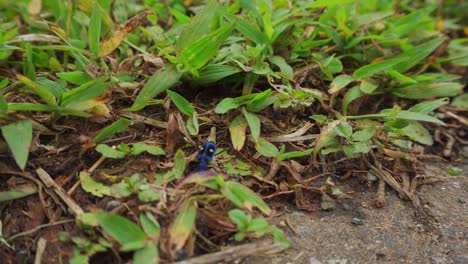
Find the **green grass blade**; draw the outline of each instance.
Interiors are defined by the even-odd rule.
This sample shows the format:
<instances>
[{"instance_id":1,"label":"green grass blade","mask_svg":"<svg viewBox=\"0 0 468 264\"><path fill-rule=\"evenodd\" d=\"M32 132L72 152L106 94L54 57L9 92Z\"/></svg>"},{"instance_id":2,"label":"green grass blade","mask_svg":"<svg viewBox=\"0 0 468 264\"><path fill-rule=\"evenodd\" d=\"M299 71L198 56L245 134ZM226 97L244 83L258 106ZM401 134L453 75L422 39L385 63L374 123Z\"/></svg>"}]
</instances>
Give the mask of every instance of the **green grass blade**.
<instances>
[{"instance_id":1,"label":"green grass blade","mask_svg":"<svg viewBox=\"0 0 468 264\"><path fill-rule=\"evenodd\" d=\"M99 46L100 42L101 26L101 21L100 6L98 1L94 1L94 5L92 10L90 22L88 30L88 36L89 46L92 52L97 56L99 56Z\"/></svg>"},{"instance_id":2,"label":"green grass blade","mask_svg":"<svg viewBox=\"0 0 468 264\"><path fill-rule=\"evenodd\" d=\"M196 112L195 110L189 101L188 101L183 97L179 94L175 92L168 90L166 91L171 100L181 112L188 116L193 116Z\"/></svg>"},{"instance_id":3,"label":"green grass blade","mask_svg":"<svg viewBox=\"0 0 468 264\"><path fill-rule=\"evenodd\" d=\"M178 39L175 48L178 55L187 47L194 43L199 39L204 36L210 33L210 28L211 22L220 9L220 5L216 2L218 1L211 0L201 12L194 17L190 23L186 25L183 31Z\"/></svg>"},{"instance_id":4,"label":"green grass blade","mask_svg":"<svg viewBox=\"0 0 468 264\"><path fill-rule=\"evenodd\" d=\"M214 31L208 35L198 40L192 44L186 47L177 58L178 63L188 66L190 71L196 71L207 63L216 53L218 49L223 43L226 38L230 35L235 26L234 22L223 26Z\"/></svg>"},{"instance_id":5,"label":"green grass blade","mask_svg":"<svg viewBox=\"0 0 468 264\"><path fill-rule=\"evenodd\" d=\"M163 92L177 83L182 75L182 73L178 71L175 65L171 64L166 64L164 67L155 72L151 78L147 82L139 93L133 105L127 111L135 111L143 109L149 102L152 99L157 95Z\"/></svg>"},{"instance_id":6,"label":"green grass blade","mask_svg":"<svg viewBox=\"0 0 468 264\"><path fill-rule=\"evenodd\" d=\"M54 95L47 87L43 86L20 74L16 74L17 79L22 82L32 90L38 95L49 105L57 105L56 99Z\"/></svg>"},{"instance_id":7,"label":"green grass blade","mask_svg":"<svg viewBox=\"0 0 468 264\"><path fill-rule=\"evenodd\" d=\"M134 123L130 120L123 118L121 118L112 124L108 126L99 132L93 139L93 143L98 143L111 136L115 134L123 131L129 126L133 124Z\"/></svg>"},{"instance_id":8,"label":"green grass blade","mask_svg":"<svg viewBox=\"0 0 468 264\"><path fill-rule=\"evenodd\" d=\"M353 77L356 79L361 79L370 77L378 73L380 73L400 63L405 62L409 59L406 57L398 57L400 58L395 58L363 66L358 69L353 73Z\"/></svg>"}]
</instances>

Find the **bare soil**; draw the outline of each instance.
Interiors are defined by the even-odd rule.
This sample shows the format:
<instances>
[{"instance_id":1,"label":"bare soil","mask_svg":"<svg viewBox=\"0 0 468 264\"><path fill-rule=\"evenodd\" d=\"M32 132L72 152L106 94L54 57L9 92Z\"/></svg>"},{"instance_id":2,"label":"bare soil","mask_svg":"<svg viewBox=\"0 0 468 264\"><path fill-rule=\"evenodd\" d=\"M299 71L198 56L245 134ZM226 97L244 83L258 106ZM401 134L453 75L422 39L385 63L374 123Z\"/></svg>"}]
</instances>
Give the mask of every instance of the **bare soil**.
<instances>
[{"instance_id":1,"label":"bare soil","mask_svg":"<svg viewBox=\"0 0 468 264\"><path fill-rule=\"evenodd\" d=\"M257 256L246 259L243 263L253 264L274 263L309 263L314 264L327 263L331 264L372 263L468 263L468 164L465 159L464 172L461 176L449 176L445 164L427 164L429 169L448 177L445 181L423 186L418 192L422 203L429 215L423 216L413 207L411 203L402 199L387 187L385 208L376 208L373 201L375 194L361 184L352 184L355 189L354 199L343 201L334 211L308 213L292 207L287 207L288 212L277 218L284 223L288 218L292 228L284 228L288 236L292 241L292 248L280 255L272 256ZM291 229L295 229L296 235Z\"/></svg>"}]
</instances>

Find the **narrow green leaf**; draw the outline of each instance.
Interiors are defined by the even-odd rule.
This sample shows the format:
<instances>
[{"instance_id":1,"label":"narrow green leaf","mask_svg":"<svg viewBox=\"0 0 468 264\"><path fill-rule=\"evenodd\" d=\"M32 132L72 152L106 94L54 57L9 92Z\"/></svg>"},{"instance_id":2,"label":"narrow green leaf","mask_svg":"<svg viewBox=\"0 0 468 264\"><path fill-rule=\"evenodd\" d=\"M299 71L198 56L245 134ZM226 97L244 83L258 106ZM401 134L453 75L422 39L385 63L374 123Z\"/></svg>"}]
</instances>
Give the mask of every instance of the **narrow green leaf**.
<instances>
[{"instance_id":1,"label":"narrow green leaf","mask_svg":"<svg viewBox=\"0 0 468 264\"><path fill-rule=\"evenodd\" d=\"M458 95L463 92L464 85L457 83L418 83L395 89L393 92L394 95L404 98L411 99L425 99L435 97L450 97Z\"/></svg>"},{"instance_id":2,"label":"narrow green leaf","mask_svg":"<svg viewBox=\"0 0 468 264\"><path fill-rule=\"evenodd\" d=\"M278 155L277 158L278 161L282 161L287 159L299 157L308 156L312 154L313 150L314 149L308 149L310 150L300 151L295 151L284 153Z\"/></svg>"},{"instance_id":3,"label":"narrow green leaf","mask_svg":"<svg viewBox=\"0 0 468 264\"><path fill-rule=\"evenodd\" d=\"M174 157L174 166L173 170L172 170L176 179L178 179L182 177L186 167L186 163L185 156L184 152L180 149L179 148Z\"/></svg>"},{"instance_id":4,"label":"narrow green leaf","mask_svg":"<svg viewBox=\"0 0 468 264\"><path fill-rule=\"evenodd\" d=\"M354 1L352 0L318 0L312 3L307 6L309 8L316 8L327 7L335 5L340 5L350 3Z\"/></svg>"},{"instance_id":5,"label":"narrow green leaf","mask_svg":"<svg viewBox=\"0 0 468 264\"><path fill-rule=\"evenodd\" d=\"M163 92L177 83L182 75L182 73L178 71L175 65L171 64L166 64L164 67L155 72L151 78L147 82L139 93L134 103L131 108L127 109L129 111L135 111L143 109L149 102L152 99L157 95Z\"/></svg>"},{"instance_id":6,"label":"narrow green leaf","mask_svg":"<svg viewBox=\"0 0 468 264\"><path fill-rule=\"evenodd\" d=\"M77 116L84 117L90 117L91 115L85 112L64 107L48 105L31 103L12 103L8 104L8 110L11 111L33 111L52 112L56 112L60 114Z\"/></svg>"},{"instance_id":7,"label":"narrow green leaf","mask_svg":"<svg viewBox=\"0 0 468 264\"><path fill-rule=\"evenodd\" d=\"M408 60L408 57L398 57L400 58L395 58L363 66L358 69L353 73L353 77L356 79L360 79L367 78L373 75L384 71L390 68L395 65Z\"/></svg>"},{"instance_id":8,"label":"narrow green leaf","mask_svg":"<svg viewBox=\"0 0 468 264\"><path fill-rule=\"evenodd\" d=\"M105 144L100 144L95 147L96 151L100 153L105 157L109 158L118 159L124 158L126 155L125 153L120 151Z\"/></svg>"},{"instance_id":9,"label":"narrow green leaf","mask_svg":"<svg viewBox=\"0 0 468 264\"><path fill-rule=\"evenodd\" d=\"M189 101L188 101L182 96L175 92L168 90L166 90L167 93L171 100L181 112L188 116L193 116L196 112L195 110Z\"/></svg>"},{"instance_id":10,"label":"narrow green leaf","mask_svg":"<svg viewBox=\"0 0 468 264\"><path fill-rule=\"evenodd\" d=\"M398 63L391 68L401 73L403 73L407 71L420 62L420 61L428 56L438 47L445 41L441 38L436 38L431 40L420 45L414 47L406 51L399 55L394 57L394 59L406 58L408 60Z\"/></svg>"},{"instance_id":11,"label":"narrow green leaf","mask_svg":"<svg viewBox=\"0 0 468 264\"><path fill-rule=\"evenodd\" d=\"M216 64L209 64L203 68L199 73L199 78L195 80L197 83L202 84L207 84L214 83L224 78L242 71L237 67L228 65Z\"/></svg>"},{"instance_id":12,"label":"narrow green leaf","mask_svg":"<svg viewBox=\"0 0 468 264\"><path fill-rule=\"evenodd\" d=\"M181 52L187 47L191 45L204 36L210 33L210 26L213 19L220 9L220 5L215 1L209 1L209 3L186 25L176 43L175 48L177 55Z\"/></svg>"},{"instance_id":13,"label":"narrow green leaf","mask_svg":"<svg viewBox=\"0 0 468 264\"><path fill-rule=\"evenodd\" d=\"M75 71L71 72L64 72L56 73L57 77L68 82L72 84L78 85L82 85L92 80L92 78L88 73L81 71Z\"/></svg>"},{"instance_id":14,"label":"narrow green leaf","mask_svg":"<svg viewBox=\"0 0 468 264\"><path fill-rule=\"evenodd\" d=\"M100 6L98 1L94 1L94 5L92 10L90 22L88 30L88 38L89 46L91 50L97 56L99 56L99 46L100 42L101 26L101 21Z\"/></svg>"},{"instance_id":15,"label":"narrow green leaf","mask_svg":"<svg viewBox=\"0 0 468 264\"><path fill-rule=\"evenodd\" d=\"M2 95L4 94L0 94L0 114L2 114L6 112L8 108L8 104L4 96Z\"/></svg>"},{"instance_id":16,"label":"narrow green leaf","mask_svg":"<svg viewBox=\"0 0 468 264\"><path fill-rule=\"evenodd\" d=\"M0 203L3 202L19 199L36 193L38 192L38 190L36 186L30 185L32 186L20 186L21 188L16 189L18 190L14 190L4 191L0 192ZM0 235L0 243L2 238L1 233Z\"/></svg>"},{"instance_id":17,"label":"narrow green leaf","mask_svg":"<svg viewBox=\"0 0 468 264\"><path fill-rule=\"evenodd\" d=\"M102 228L114 239L122 245L121 251L131 251L145 247L146 237L143 231L133 222L121 216L101 211L96 214L98 221Z\"/></svg>"},{"instance_id":18,"label":"narrow green leaf","mask_svg":"<svg viewBox=\"0 0 468 264\"><path fill-rule=\"evenodd\" d=\"M17 79L22 82L32 90L39 96L43 99L42 100L49 105L57 105L56 99L54 95L48 88L43 86L20 74L16 74Z\"/></svg>"},{"instance_id":19,"label":"narrow green leaf","mask_svg":"<svg viewBox=\"0 0 468 264\"><path fill-rule=\"evenodd\" d=\"M270 96L271 94L271 89L268 89L261 93L255 95L255 96L251 101L247 103L246 108L249 112L257 112L272 104L276 101L276 96Z\"/></svg>"},{"instance_id":20,"label":"narrow green leaf","mask_svg":"<svg viewBox=\"0 0 468 264\"><path fill-rule=\"evenodd\" d=\"M93 143L98 143L107 138L115 134L123 131L129 126L133 124L134 123L130 120L123 118L121 118L112 124L106 127L97 134L93 139Z\"/></svg>"},{"instance_id":21,"label":"narrow green leaf","mask_svg":"<svg viewBox=\"0 0 468 264\"><path fill-rule=\"evenodd\" d=\"M363 93L367 94L371 94L372 93L378 88L378 84L374 82L371 80L363 79L362 81L361 79L360 89Z\"/></svg>"},{"instance_id":22,"label":"narrow green leaf","mask_svg":"<svg viewBox=\"0 0 468 264\"><path fill-rule=\"evenodd\" d=\"M260 131L261 123L259 117L255 114L248 111L243 106L242 111L246 119L250 129L254 141L256 141L258 140L260 135Z\"/></svg>"},{"instance_id":23,"label":"narrow green leaf","mask_svg":"<svg viewBox=\"0 0 468 264\"><path fill-rule=\"evenodd\" d=\"M28 157L29 153L29 149L32 139L32 122L28 119L23 120L1 127L2 134L10 149L16 162L21 169L24 170Z\"/></svg>"},{"instance_id":24,"label":"narrow green leaf","mask_svg":"<svg viewBox=\"0 0 468 264\"><path fill-rule=\"evenodd\" d=\"M434 123L442 125L445 125L442 121L432 116L430 116L426 114L416 112L412 112L403 110L401 111L399 111L396 117L398 119L408 120L421 121Z\"/></svg>"},{"instance_id":25,"label":"narrow green leaf","mask_svg":"<svg viewBox=\"0 0 468 264\"><path fill-rule=\"evenodd\" d=\"M79 106L79 104L91 99L98 97L104 94L111 83L105 82L107 78L103 76L102 78L98 78L90 81L76 88L64 93L62 96L61 106L65 106L69 105L71 107L75 105Z\"/></svg>"},{"instance_id":26,"label":"narrow green leaf","mask_svg":"<svg viewBox=\"0 0 468 264\"><path fill-rule=\"evenodd\" d=\"M416 112L426 114L430 113L441 106L449 103L449 98L440 98L440 99L429 101L419 103L408 109L408 111L412 112Z\"/></svg>"},{"instance_id":27,"label":"narrow green leaf","mask_svg":"<svg viewBox=\"0 0 468 264\"><path fill-rule=\"evenodd\" d=\"M225 98L216 106L215 111L218 114L223 114L229 111L230 110L238 108L241 104L234 98Z\"/></svg>"},{"instance_id":28,"label":"narrow green leaf","mask_svg":"<svg viewBox=\"0 0 468 264\"><path fill-rule=\"evenodd\" d=\"M230 35L235 26L234 22L223 26L204 37L191 44L184 49L177 58L178 63L179 63L190 68L186 70L194 71L197 70L206 64L216 53L218 49L223 43L226 38Z\"/></svg>"}]
</instances>

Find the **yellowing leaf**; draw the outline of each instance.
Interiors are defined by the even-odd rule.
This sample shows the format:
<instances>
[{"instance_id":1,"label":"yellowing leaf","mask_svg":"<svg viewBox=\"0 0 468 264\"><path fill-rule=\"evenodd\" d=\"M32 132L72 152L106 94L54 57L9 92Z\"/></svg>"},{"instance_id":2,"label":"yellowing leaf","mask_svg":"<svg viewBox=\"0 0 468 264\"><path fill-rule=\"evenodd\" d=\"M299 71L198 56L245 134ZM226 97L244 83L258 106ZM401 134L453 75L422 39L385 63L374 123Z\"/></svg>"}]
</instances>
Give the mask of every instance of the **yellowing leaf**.
<instances>
[{"instance_id":1,"label":"yellowing leaf","mask_svg":"<svg viewBox=\"0 0 468 264\"><path fill-rule=\"evenodd\" d=\"M248 125L247 121L243 115L238 115L231 123L229 127L229 129L231 136L231 141L233 145L234 149L238 150L239 151L241 150L245 142L246 136L246 129Z\"/></svg>"}]
</instances>

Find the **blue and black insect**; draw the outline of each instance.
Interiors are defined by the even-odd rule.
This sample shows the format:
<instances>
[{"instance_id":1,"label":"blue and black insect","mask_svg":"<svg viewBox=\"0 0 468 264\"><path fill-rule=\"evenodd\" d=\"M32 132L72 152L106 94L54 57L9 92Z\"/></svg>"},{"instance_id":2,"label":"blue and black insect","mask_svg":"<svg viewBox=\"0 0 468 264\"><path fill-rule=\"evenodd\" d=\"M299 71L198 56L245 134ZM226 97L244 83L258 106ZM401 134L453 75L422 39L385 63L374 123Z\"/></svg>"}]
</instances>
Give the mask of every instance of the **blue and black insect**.
<instances>
[{"instance_id":1,"label":"blue and black insect","mask_svg":"<svg viewBox=\"0 0 468 264\"><path fill-rule=\"evenodd\" d=\"M199 171L204 171L208 170L208 166L209 162L213 159L215 155L217 150L217 146L214 142L210 141L203 143L197 156L196 161L198 163L198 167Z\"/></svg>"}]
</instances>

